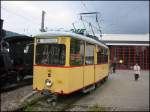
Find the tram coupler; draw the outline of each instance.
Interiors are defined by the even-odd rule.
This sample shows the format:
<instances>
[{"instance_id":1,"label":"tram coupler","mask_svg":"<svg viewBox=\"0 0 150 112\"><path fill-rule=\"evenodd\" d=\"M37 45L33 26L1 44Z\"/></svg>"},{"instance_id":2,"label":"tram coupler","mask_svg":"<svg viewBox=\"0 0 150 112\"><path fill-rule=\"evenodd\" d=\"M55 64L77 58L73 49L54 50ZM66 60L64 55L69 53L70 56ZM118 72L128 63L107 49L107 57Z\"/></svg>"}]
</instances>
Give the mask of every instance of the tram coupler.
<instances>
[{"instance_id":1,"label":"tram coupler","mask_svg":"<svg viewBox=\"0 0 150 112\"><path fill-rule=\"evenodd\" d=\"M47 90L45 90L41 93L44 93L42 94L48 97L47 102L48 103L52 105L52 106L56 106L58 98L57 94L52 93Z\"/></svg>"}]
</instances>

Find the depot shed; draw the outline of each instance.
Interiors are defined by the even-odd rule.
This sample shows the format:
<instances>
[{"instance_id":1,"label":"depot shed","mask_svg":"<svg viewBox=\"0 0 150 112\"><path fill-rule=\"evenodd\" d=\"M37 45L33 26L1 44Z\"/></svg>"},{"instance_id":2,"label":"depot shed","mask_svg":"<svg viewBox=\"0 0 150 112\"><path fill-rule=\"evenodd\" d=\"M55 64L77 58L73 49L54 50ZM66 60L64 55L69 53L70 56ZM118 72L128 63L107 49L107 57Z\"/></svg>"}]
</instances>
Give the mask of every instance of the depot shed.
<instances>
[{"instance_id":1,"label":"depot shed","mask_svg":"<svg viewBox=\"0 0 150 112\"><path fill-rule=\"evenodd\" d=\"M145 34L112 34L104 34L102 38L103 41L109 46L110 50L110 59L112 62L115 56L117 59L117 69L131 69L135 63L138 63L141 67L141 68L145 70L149 70L150 59L149 58L149 33Z\"/></svg>"}]
</instances>

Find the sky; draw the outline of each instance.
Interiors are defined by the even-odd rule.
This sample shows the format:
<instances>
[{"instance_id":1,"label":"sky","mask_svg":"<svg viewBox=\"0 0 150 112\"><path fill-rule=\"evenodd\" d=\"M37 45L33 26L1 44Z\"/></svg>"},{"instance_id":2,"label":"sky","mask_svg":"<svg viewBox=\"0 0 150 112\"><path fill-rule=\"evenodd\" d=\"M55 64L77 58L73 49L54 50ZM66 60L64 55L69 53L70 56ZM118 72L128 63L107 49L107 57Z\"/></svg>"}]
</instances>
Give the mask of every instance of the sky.
<instances>
[{"instance_id":1,"label":"sky","mask_svg":"<svg viewBox=\"0 0 150 112\"><path fill-rule=\"evenodd\" d=\"M41 32L39 31L41 24L41 13L43 9L46 12L45 17L45 26L46 26L48 30L54 30L58 29L63 28L66 30L69 30L73 28L72 23L75 23L75 27L78 28L83 28L83 24L82 26L80 19L79 21L79 13L88 12L99 12L99 18L101 29L103 34L144 34L149 32L149 1L1 1L1 17L4 21L3 29L7 30L12 31L23 34L30 35L34 35ZM93 17L86 17L85 19L88 21L93 22L93 25L97 25L95 23L95 18Z\"/></svg>"}]
</instances>

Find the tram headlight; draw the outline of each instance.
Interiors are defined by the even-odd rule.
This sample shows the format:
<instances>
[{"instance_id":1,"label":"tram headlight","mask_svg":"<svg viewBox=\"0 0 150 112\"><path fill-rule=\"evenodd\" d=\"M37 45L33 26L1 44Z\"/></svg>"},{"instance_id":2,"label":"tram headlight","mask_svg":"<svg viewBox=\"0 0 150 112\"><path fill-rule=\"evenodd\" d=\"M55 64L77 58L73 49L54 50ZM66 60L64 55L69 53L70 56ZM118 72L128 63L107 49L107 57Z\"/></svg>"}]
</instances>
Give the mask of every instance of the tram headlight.
<instances>
[{"instance_id":1,"label":"tram headlight","mask_svg":"<svg viewBox=\"0 0 150 112\"><path fill-rule=\"evenodd\" d=\"M52 85L52 81L48 79L45 80L45 84L47 87L51 87Z\"/></svg>"}]
</instances>

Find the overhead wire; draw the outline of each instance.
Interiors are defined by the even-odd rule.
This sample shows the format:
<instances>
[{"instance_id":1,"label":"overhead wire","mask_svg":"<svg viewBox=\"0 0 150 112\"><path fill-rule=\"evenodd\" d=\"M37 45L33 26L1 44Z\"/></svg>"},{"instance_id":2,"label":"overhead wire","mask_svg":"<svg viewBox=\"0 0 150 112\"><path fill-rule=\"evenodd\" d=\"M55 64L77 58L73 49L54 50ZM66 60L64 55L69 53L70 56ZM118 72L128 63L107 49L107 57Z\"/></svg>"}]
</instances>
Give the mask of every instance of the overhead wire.
<instances>
[{"instance_id":1,"label":"overhead wire","mask_svg":"<svg viewBox=\"0 0 150 112\"><path fill-rule=\"evenodd\" d=\"M101 38L102 36L102 32L101 28L100 23L98 23L104 21L102 20L101 19L101 15L103 15L99 12L100 17L100 18L99 18L98 14L97 16L96 14L96 21L98 25L98 28L93 25L90 27L95 27L93 28L97 29L98 32L99 30L100 36ZM82 1L81 2L82 4L85 9L89 12L88 8L87 8L85 3ZM91 22L89 22L85 20L84 20L86 23L91 24ZM89 15L88 17L90 17ZM87 16L86 15L86 17L87 17ZM85 25L84 24L84 26L85 26ZM99 20L99 19L100 20L100 21Z\"/></svg>"},{"instance_id":2,"label":"overhead wire","mask_svg":"<svg viewBox=\"0 0 150 112\"><path fill-rule=\"evenodd\" d=\"M83 6L87 11L88 13L89 11L84 2L82 0L81 2Z\"/></svg>"},{"instance_id":3,"label":"overhead wire","mask_svg":"<svg viewBox=\"0 0 150 112\"><path fill-rule=\"evenodd\" d=\"M16 12L11 11L3 7L1 7L3 10L18 17L19 17L27 21L28 23L35 23L34 25L37 25L38 27L40 27L40 23L36 21L36 19L32 19L22 15L14 12ZM28 36L29 34L32 35L31 32L29 33L29 29L30 31L34 31L32 30L33 28L30 27L30 26L27 26L27 28L23 28L24 33L26 32ZM36 28L36 30L40 28ZM32 33L34 33L32 32ZM30 27L30 28L29 27ZM35 29L35 28L34 29Z\"/></svg>"},{"instance_id":4,"label":"overhead wire","mask_svg":"<svg viewBox=\"0 0 150 112\"><path fill-rule=\"evenodd\" d=\"M79 21L81 21L83 25L84 29L86 29L85 32L86 30L86 34L88 32L86 27L84 21L82 20L82 16L80 14L80 18ZM87 12L89 12L88 9L83 1L81 1L81 6L82 4L86 11L87 9Z\"/></svg>"},{"instance_id":5,"label":"overhead wire","mask_svg":"<svg viewBox=\"0 0 150 112\"><path fill-rule=\"evenodd\" d=\"M93 27L98 31L99 31L101 35L102 33L102 32L100 28L101 28L99 24L99 22L97 16L96 14L96 21L98 25L98 29L96 26L92 25L91 24L92 23L85 20L82 20L83 26L85 27L84 21L85 22L88 24L90 24L91 27ZM87 8L85 3L82 1L81 2L86 11L89 12L88 8ZM91 16L85 16L88 17L93 17ZM82 18L81 16L80 18ZM100 14L101 16L101 13Z\"/></svg>"},{"instance_id":6,"label":"overhead wire","mask_svg":"<svg viewBox=\"0 0 150 112\"><path fill-rule=\"evenodd\" d=\"M22 19L29 21L27 22L32 22L37 24L40 25L39 23L34 20L36 19L32 19L25 16L23 16L20 14L18 14L3 7L0 7L7 12L19 17L24 18Z\"/></svg>"}]
</instances>

